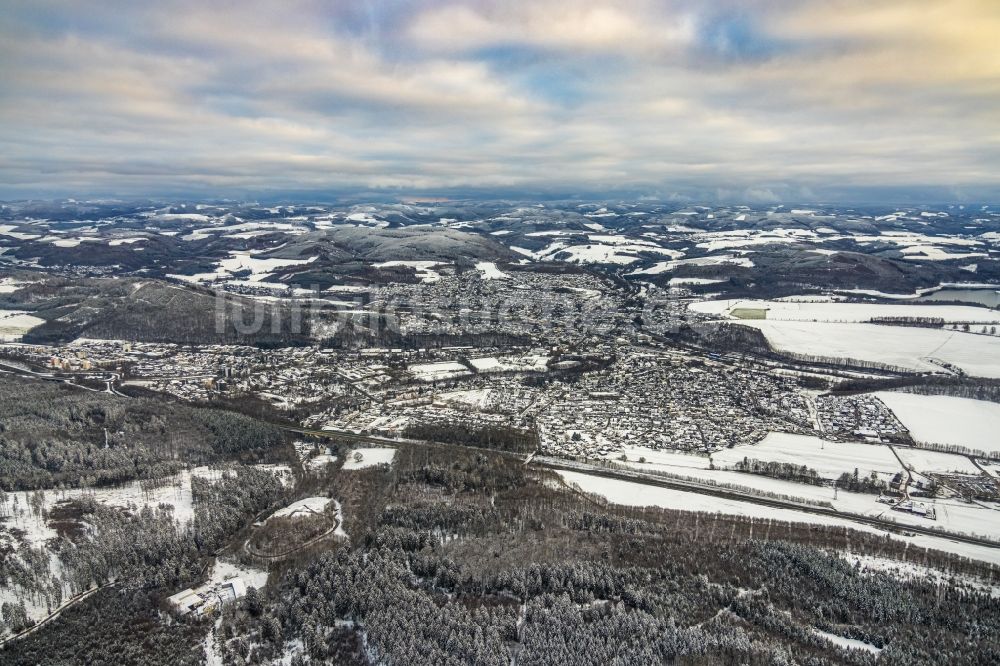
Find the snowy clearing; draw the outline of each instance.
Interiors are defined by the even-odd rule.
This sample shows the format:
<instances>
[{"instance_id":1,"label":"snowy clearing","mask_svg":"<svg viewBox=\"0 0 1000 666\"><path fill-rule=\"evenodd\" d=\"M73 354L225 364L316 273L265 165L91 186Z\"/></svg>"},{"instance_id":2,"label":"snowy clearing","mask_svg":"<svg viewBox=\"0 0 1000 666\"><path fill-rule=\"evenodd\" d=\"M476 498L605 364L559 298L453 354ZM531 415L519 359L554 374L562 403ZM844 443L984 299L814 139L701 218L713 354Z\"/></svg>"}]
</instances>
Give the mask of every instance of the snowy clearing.
<instances>
[{"instance_id":1,"label":"snowy clearing","mask_svg":"<svg viewBox=\"0 0 1000 666\"><path fill-rule=\"evenodd\" d=\"M767 321L800 321L854 323L866 322L879 317L919 317L943 319L946 323L965 322L993 323L1000 322L1000 312L978 307L965 306L914 304L894 304L784 301L771 300L717 300L694 303L689 306L691 310L705 314L729 316L733 309L767 309Z\"/></svg>"},{"instance_id":2,"label":"snowy clearing","mask_svg":"<svg viewBox=\"0 0 1000 666\"><path fill-rule=\"evenodd\" d=\"M596 476L580 472L558 470L557 472L567 484L575 485L584 491L605 497L609 502L630 506L647 506L686 511L699 511L799 523L843 527L876 534L887 534L883 530L843 518L814 514L792 509L774 508L743 501L653 486L645 484ZM1000 548L952 541L943 536L917 535L904 539L915 547L934 549L1000 565ZM889 520L897 520L901 523L928 524L927 520L914 515L893 511L883 504L883 509L867 515L880 515ZM979 513L974 516L937 524L946 528L969 527L974 519L980 524L992 516L982 513L990 509L978 509ZM943 512L940 501L937 510ZM951 511L951 507L945 507L944 512ZM976 533L975 529L961 531Z\"/></svg>"},{"instance_id":3,"label":"snowy clearing","mask_svg":"<svg viewBox=\"0 0 1000 666\"><path fill-rule=\"evenodd\" d=\"M732 255L719 255L715 256L700 257L659 262L650 267L634 271L628 275L655 275L671 271L683 266L712 266L729 265L743 267L754 267L753 261L749 258Z\"/></svg>"},{"instance_id":4,"label":"snowy clearing","mask_svg":"<svg viewBox=\"0 0 1000 666\"><path fill-rule=\"evenodd\" d=\"M928 473L932 472L977 475L981 473L968 457L956 454L904 447L896 447L896 451L905 465L920 473Z\"/></svg>"},{"instance_id":5,"label":"snowy clearing","mask_svg":"<svg viewBox=\"0 0 1000 666\"><path fill-rule=\"evenodd\" d=\"M584 491L605 497L609 502L630 506L646 506L688 511L697 511L783 521L835 526L846 526L863 531L882 533L877 529L843 519L801 512L795 510L769 507L752 503L693 492L689 492L590 475L585 473L560 470L556 471L566 482L577 486Z\"/></svg>"},{"instance_id":6,"label":"snowy clearing","mask_svg":"<svg viewBox=\"0 0 1000 666\"><path fill-rule=\"evenodd\" d=\"M942 368L929 360L933 358L950 363L962 369L969 375L996 378L1000 377L1000 337L929 328L920 328L851 323L805 322L787 322L764 320L742 320L742 324L756 327L762 331L771 345L778 350L824 357L849 358L886 364L921 372L941 372Z\"/></svg>"},{"instance_id":7,"label":"snowy clearing","mask_svg":"<svg viewBox=\"0 0 1000 666\"><path fill-rule=\"evenodd\" d=\"M30 282L18 281L9 277L0 278L0 294L5 294L12 293L23 287L34 283ZM2 315L1 311L0 315Z\"/></svg>"},{"instance_id":8,"label":"snowy clearing","mask_svg":"<svg viewBox=\"0 0 1000 666\"><path fill-rule=\"evenodd\" d=\"M899 463L889 448L883 445L828 441L812 436L770 432L759 444L737 446L730 449L724 449L713 454L716 466L732 467L744 457L766 461L803 465L815 470L824 478L835 479L845 472L852 472L857 467L861 476L867 476L872 472L883 474L894 474L901 470Z\"/></svg>"},{"instance_id":9,"label":"snowy clearing","mask_svg":"<svg viewBox=\"0 0 1000 666\"><path fill-rule=\"evenodd\" d=\"M728 281L725 279L699 278L690 277L688 278L681 277L670 278L667 285L671 286L698 285L722 283Z\"/></svg>"},{"instance_id":10,"label":"snowy clearing","mask_svg":"<svg viewBox=\"0 0 1000 666\"><path fill-rule=\"evenodd\" d=\"M510 277L509 275L499 270L493 262L477 262L475 267L481 274L481 278L485 280L502 279L506 279Z\"/></svg>"},{"instance_id":11,"label":"snowy clearing","mask_svg":"<svg viewBox=\"0 0 1000 666\"><path fill-rule=\"evenodd\" d=\"M492 389L471 389L466 390L438 393L436 400L442 403L449 403L463 407L471 407L482 410L485 406Z\"/></svg>"},{"instance_id":12,"label":"snowy clearing","mask_svg":"<svg viewBox=\"0 0 1000 666\"><path fill-rule=\"evenodd\" d=\"M515 372L543 372L548 369L547 364L549 357L540 355L530 355L519 357L505 357L501 358L489 357L470 359L469 363L480 373Z\"/></svg>"},{"instance_id":13,"label":"snowy clearing","mask_svg":"<svg viewBox=\"0 0 1000 666\"><path fill-rule=\"evenodd\" d=\"M435 261L411 261L397 260L395 261L389 261L373 264L373 268L380 269L398 267L406 267L414 269L421 281L426 283L435 282L441 279L440 273L435 270L436 267L448 265L446 263Z\"/></svg>"},{"instance_id":14,"label":"snowy clearing","mask_svg":"<svg viewBox=\"0 0 1000 666\"><path fill-rule=\"evenodd\" d=\"M339 458L337 456L329 454L320 454L304 462L306 467L311 472L317 472L323 470L329 465L336 462Z\"/></svg>"},{"instance_id":15,"label":"snowy clearing","mask_svg":"<svg viewBox=\"0 0 1000 666\"><path fill-rule=\"evenodd\" d=\"M285 507L274 512L268 519L275 518L294 518L305 517L313 515L321 514L330 503L332 499L325 497L317 496L299 500Z\"/></svg>"},{"instance_id":16,"label":"snowy clearing","mask_svg":"<svg viewBox=\"0 0 1000 666\"><path fill-rule=\"evenodd\" d=\"M813 628L812 631L819 636L842 648L849 649L855 649L867 651L877 655L882 651L882 649L860 640L848 638Z\"/></svg>"},{"instance_id":17,"label":"snowy clearing","mask_svg":"<svg viewBox=\"0 0 1000 666\"><path fill-rule=\"evenodd\" d=\"M379 465L391 465L395 457L396 449L392 448L358 448L349 452L345 458L343 469L348 470L362 469ZM360 460L356 459L360 454Z\"/></svg>"},{"instance_id":18,"label":"snowy clearing","mask_svg":"<svg viewBox=\"0 0 1000 666\"><path fill-rule=\"evenodd\" d=\"M454 378L467 375L471 373L465 365L455 362L438 362L440 363L417 364L408 366L407 371L418 380L428 382Z\"/></svg>"},{"instance_id":19,"label":"snowy clearing","mask_svg":"<svg viewBox=\"0 0 1000 666\"><path fill-rule=\"evenodd\" d=\"M916 441L928 443L957 445L993 453L1000 453L1000 404L986 401L946 396L921 395L895 392L877 392L876 396L894 412ZM1000 344L995 351L1000 354Z\"/></svg>"},{"instance_id":20,"label":"snowy clearing","mask_svg":"<svg viewBox=\"0 0 1000 666\"><path fill-rule=\"evenodd\" d=\"M0 342L17 342L31 329L44 323L45 321L26 312L14 310L0 310Z\"/></svg>"}]
</instances>

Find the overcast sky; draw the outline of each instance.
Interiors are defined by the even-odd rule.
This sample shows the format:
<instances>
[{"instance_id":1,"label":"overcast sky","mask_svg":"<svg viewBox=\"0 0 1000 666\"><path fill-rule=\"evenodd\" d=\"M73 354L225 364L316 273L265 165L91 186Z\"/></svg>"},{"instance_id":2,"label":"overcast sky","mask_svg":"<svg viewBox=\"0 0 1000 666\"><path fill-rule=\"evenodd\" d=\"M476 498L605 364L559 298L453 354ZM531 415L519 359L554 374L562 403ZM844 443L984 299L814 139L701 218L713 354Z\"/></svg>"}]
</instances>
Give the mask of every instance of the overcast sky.
<instances>
[{"instance_id":1,"label":"overcast sky","mask_svg":"<svg viewBox=\"0 0 1000 666\"><path fill-rule=\"evenodd\" d=\"M375 1L172 1L3 0L0 6L0 196L198 193L205 194L398 188L406 192L463 191L557 191L582 194L616 191L762 202L891 197L1000 201L1000 4L999 0L672 0L439 2Z\"/></svg>"}]
</instances>

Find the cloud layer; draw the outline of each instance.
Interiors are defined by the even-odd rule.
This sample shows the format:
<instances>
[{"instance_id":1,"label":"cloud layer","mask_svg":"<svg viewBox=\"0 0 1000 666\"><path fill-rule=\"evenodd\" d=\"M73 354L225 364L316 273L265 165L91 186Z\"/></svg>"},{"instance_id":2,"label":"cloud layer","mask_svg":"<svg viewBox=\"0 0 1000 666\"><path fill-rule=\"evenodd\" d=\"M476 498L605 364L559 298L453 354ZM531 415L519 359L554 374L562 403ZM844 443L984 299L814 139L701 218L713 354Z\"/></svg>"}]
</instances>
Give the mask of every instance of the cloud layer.
<instances>
[{"instance_id":1,"label":"cloud layer","mask_svg":"<svg viewBox=\"0 0 1000 666\"><path fill-rule=\"evenodd\" d=\"M993 0L676 0L436 2L379 1L103 2L99 6L67 0L8 0L0 12L0 197L93 193L139 195L185 192L222 195L280 190L556 190L583 194L621 190L751 199L761 194L781 199L850 198L873 188L938 197L999 199L1000 147L1000 5Z\"/></svg>"}]
</instances>

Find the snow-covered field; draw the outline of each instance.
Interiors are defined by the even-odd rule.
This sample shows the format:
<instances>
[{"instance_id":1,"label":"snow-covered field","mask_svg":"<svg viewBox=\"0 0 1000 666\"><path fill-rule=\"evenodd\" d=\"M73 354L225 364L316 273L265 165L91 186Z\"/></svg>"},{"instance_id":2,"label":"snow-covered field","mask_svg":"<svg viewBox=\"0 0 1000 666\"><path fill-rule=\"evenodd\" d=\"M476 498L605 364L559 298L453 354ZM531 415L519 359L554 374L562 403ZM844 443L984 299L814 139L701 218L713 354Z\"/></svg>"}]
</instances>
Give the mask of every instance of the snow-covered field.
<instances>
[{"instance_id":1,"label":"snow-covered field","mask_svg":"<svg viewBox=\"0 0 1000 666\"><path fill-rule=\"evenodd\" d=\"M396 453L396 449L390 448L358 448L351 451L346 455L343 469L348 470L355 470L384 464L388 465L392 464ZM356 460L356 454L361 454L361 460Z\"/></svg>"},{"instance_id":2,"label":"snow-covered field","mask_svg":"<svg viewBox=\"0 0 1000 666\"><path fill-rule=\"evenodd\" d=\"M12 293L25 286L32 284L31 282L19 281L9 277L0 278L0 294L7 294Z\"/></svg>"},{"instance_id":3,"label":"snow-covered field","mask_svg":"<svg viewBox=\"0 0 1000 666\"><path fill-rule=\"evenodd\" d=\"M146 505L153 507L163 504L172 506L175 518L183 524L191 520L194 514L191 490L191 476L213 479L219 478L223 471L204 467L199 467L192 470L186 470L166 480L160 485L145 492L138 480L116 488L92 488L42 491L46 514L60 501L89 497L108 506L141 508ZM4 514L10 517L5 520L5 525L26 531L26 538L34 547L56 536L56 532L48 526L42 518L28 515L28 509L33 491L8 492ZM22 512L12 515L15 502Z\"/></svg>"},{"instance_id":4,"label":"snow-covered field","mask_svg":"<svg viewBox=\"0 0 1000 666\"><path fill-rule=\"evenodd\" d=\"M856 467L861 475L867 476L873 471L880 474L894 474L901 470L899 463L889 448L883 445L828 441L812 436L771 432L759 444L738 446L716 452L712 457L717 467L733 467L745 457L758 460L803 465L816 470L824 478L835 479L845 472L853 473Z\"/></svg>"},{"instance_id":5,"label":"snow-covered field","mask_svg":"<svg viewBox=\"0 0 1000 666\"><path fill-rule=\"evenodd\" d=\"M650 267L634 271L628 275L654 275L671 271L683 266L714 266L729 265L749 268L754 266L753 260L745 257L727 254L659 262Z\"/></svg>"},{"instance_id":6,"label":"snow-covered field","mask_svg":"<svg viewBox=\"0 0 1000 666\"><path fill-rule=\"evenodd\" d=\"M692 511L700 511L733 515L819 524L844 525L845 521L824 516L805 514L793 510L768 507L749 502L728 499L700 493L683 491L597 476L579 472L558 470L558 474L568 483L576 485L584 491L600 495L613 503L631 506L647 506Z\"/></svg>"},{"instance_id":7,"label":"snow-covered field","mask_svg":"<svg viewBox=\"0 0 1000 666\"><path fill-rule=\"evenodd\" d=\"M968 457L960 455L905 447L896 447L896 451L904 463L915 471L922 473L938 472L943 473L954 473L976 475L981 472Z\"/></svg>"},{"instance_id":8,"label":"snow-covered field","mask_svg":"<svg viewBox=\"0 0 1000 666\"><path fill-rule=\"evenodd\" d=\"M826 504L844 512L893 520L900 523L939 527L958 532L990 534L1000 539L1000 521L994 520L994 510L980 505L970 505L954 500L931 500L926 503L934 506L937 513L937 520L933 521L911 514L894 511L888 505L878 502L877 495L834 490L833 486L805 484L758 475L725 470L707 468L707 459L692 455L672 454L666 451L648 453L636 447L627 453L630 462L619 464L649 472L660 472L705 482L800 500L806 502ZM799 462L814 467L811 456L802 456ZM949 454L936 454L942 456L963 460L971 466L967 459ZM841 463L832 463L833 467L840 465L854 465L853 461L847 460ZM647 463L634 462L639 455L645 456ZM889 450L875 445L854 445L876 449ZM881 478L885 480L888 473L881 473ZM954 465L940 465L949 469ZM705 460L705 465L699 464L699 460ZM900 453L912 450L900 449ZM915 451L919 455L928 452Z\"/></svg>"},{"instance_id":9,"label":"snow-covered field","mask_svg":"<svg viewBox=\"0 0 1000 666\"><path fill-rule=\"evenodd\" d=\"M249 567L225 560L217 560L210 571L209 579L202 587L209 589L227 580L237 577L241 578L247 586L259 589L265 586L269 575L267 571Z\"/></svg>"},{"instance_id":10,"label":"snow-covered field","mask_svg":"<svg viewBox=\"0 0 1000 666\"><path fill-rule=\"evenodd\" d=\"M892 392L878 392L877 396L894 412L916 441L939 444L951 444L1000 454L1000 404L986 401L946 396L934 396ZM993 352L1000 355L1000 344ZM993 361L1000 363L1000 359Z\"/></svg>"},{"instance_id":11,"label":"snow-covered field","mask_svg":"<svg viewBox=\"0 0 1000 666\"><path fill-rule=\"evenodd\" d=\"M413 268L421 281L426 283L438 281L442 278L440 274L435 268L447 265L446 263L435 261L417 261L395 260L372 264L375 269L398 267L406 267Z\"/></svg>"},{"instance_id":12,"label":"snow-covered field","mask_svg":"<svg viewBox=\"0 0 1000 666\"><path fill-rule=\"evenodd\" d=\"M460 406L471 407L482 409L485 405L488 399L492 389L483 388L485 389L475 389L455 391L438 393L437 400L442 402Z\"/></svg>"},{"instance_id":13,"label":"snow-covered field","mask_svg":"<svg viewBox=\"0 0 1000 666\"><path fill-rule=\"evenodd\" d=\"M966 306L915 304L894 304L823 302L798 302L767 300L717 300L693 303L689 306L691 310L705 314L727 316L735 308L758 308L767 310L767 320L776 321L838 322L845 323L865 322L878 317L923 317L944 319L945 323L964 322L995 323L1000 321L1000 312L984 308Z\"/></svg>"},{"instance_id":14,"label":"snow-covered field","mask_svg":"<svg viewBox=\"0 0 1000 666\"><path fill-rule=\"evenodd\" d=\"M11 310L0 310L0 342L17 342L29 331L33 328L46 322L46 321L23 311Z\"/></svg>"},{"instance_id":15,"label":"snow-covered field","mask_svg":"<svg viewBox=\"0 0 1000 666\"><path fill-rule=\"evenodd\" d=\"M259 258L253 256L248 252L231 251L229 258L220 260L216 272L224 275L248 270L254 275L270 273L280 268L291 266L303 265L313 262L317 257L311 257L304 259Z\"/></svg>"},{"instance_id":16,"label":"snow-covered field","mask_svg":"<svg viewBox=\"0 0 1000 666\"><path fill-rule=\"evenodd\" d=\"M217 262L217 266L214 272L189 275L168 274L167 277L191 283L210 283L226 281L235 284L276 289L286 289L288 285L278 282L266 282L273 272L284 267L305 265L315 261L316 257L298 259L260 258L247 251L230 251L230 256ZM250 275L247 279L231 280L233 273L242 273L249 270Z\"/></svg>"},{"instance_id":17,"label":"snow-covered field","mask_svg":"<svg viewBox=\"0 0 1000 666\"><path fill-rule=\"evenodd\" d=\"M516 356L498 358L494 357L486 357L470 359L470 364L480 373L511 372L524 372L528 371L543 372L547 370L547 363L549 359L547 356L529 354L524 356L514 357Z\"/></svg>"},{"instance_id":18,"label":"snow-covered field","mask_svg":"<svg viewBox=\"0 0 1000 666\"><path fill-rule=\"evenodd\" d=\"M744 320L740 323L760 329L772 346L778 350L823 357L846 358L882 363L918 371L941 371L941 367L933 363L928 359L938 359L962 368L968 375L995 378L1000 377L1000 337L929 328L919 328L850 323L804 322L757 320Z\"/></svg>"},{"instance_id":19,"label":"snow-covered field","mask_svg":"<svg viewBox=\"0 0 1000 666\"><path fill-rule=\"evenodd\" d=\"M493 262L478 262L475 266L478 271L480 271L482 279L486 280L499 279L505 279L510 277L508 275L499 270Z\"/></svg>"},{"instance_id":20,"label":"snow-covered field","mask_svg":"<svg viewBox=\"0 0 1000 666\"><path fill-rule=\"evenodd\" d=\"M330 454L320 454L307 460L305 463L307 469L312 472L317 472L321 471L331 464L335 463L338 459L338 457Z\"/></svg>"},{"instance_id":21,"label":"snow-covered field","mask_svg":"<svg viewBox=\"0 0 1000 666\"><path fill-rule=\"evenodd\" d=\"M848 638L813 628L812 630L816 635L821 637L840 647L847 649L855 649L870 652L876 655L880 653L882 649L860 640Z\"/></svg>"},{"instance_id":22,"label":"snow-covered field","mask_svg":"<svg viewBox=\"0 0 1000 666\"><path fill-rule=\"evenodd\" d=\"M613 503L631 506L650 506L686 511L696 511L819 525L842 526L861 531L885 535L883 530L843 518L814 514L792 509L774 508L747 502L698 493L676 490L570 471L557 471L563 480L587 492L599 495ZM1000 532L1000 521L993 521L995 528L983 528L983 521L992 521L992 516L1000 514L990 509L961 506L956 502L940 502L936 503L940 519L936 522L910 514L894 511L887 506L864 512L868 515L877 515L906 524L933 525L972 534L995 534ZM917 535L904 538L915 547L936 549L1000 565L1000 549L952 541L943 536ZM862 496L849 493L841 493L857 498Z\"/></svg>"},{"instance_id":23,"label":"snow-covered field","mask_svg":"<svg viewBox=\"0 0 1000 666\"><path fill-rule=\"evenodd\" d=\"M558 258L563 261L574 263L584 263L629 264L639 261L638 252L652 252L673 256L678 253L666 249L641 245L609 245L599 244L577 245L562 247L558 243L551 246L539 256L549 258Z\"/></svg>"},{"instance_id":24,"label":"snow-covered field","mask_svg":"<svg viewBox=\"0 0 1000 666\"><path fill-rule=\"evenodd\" d=\"M428 382L454 378L470 374L471 373L467 367L460 363L454 362L438 362L440 363L417 364L411 365L407 368L408 372L418 380Z\"/></svg>"},{"instance_id":25,"label":"snow-covered field","mask_svg":"<svg viewBox=\"0 0 1000 666\"><path fill-rule=\"evenodd\" d=\"M669 279L668 284L670 286L701 285L722 283L727 281L724 279L701 278L689 277L687 278L679 277Z\"/></svg>"},{"instance_id":26,"label":"snow-covered field","mask_svg":"<svg viewBox=\"0 0 1000 666\"><path fill-rule=\"evenodd\" d=\"M36 492L42 493L44 510L47 514L59 502L87 497L105 505L138 510L145 506L156 507L160 505L172 506L175 519L182 524L189 522L194 515L191 485L192 476L216 481L222 476L224 470L203 466L180 472L173 476L162 479L160 484L146 490L138 480L119 487L103 488L79 488L60 490L26 491L7 492L6 503L0 513L0 517L7 516L3 521L6 526L24 530L29 543L36 547L57 535L40 516L29 515L30 497ZM274 473L287 485L291 479L291 469L285 465L257 465L260 469ZM15 505L20 509L16 512L12 509Z\"/></svg>"},{"instance_id":27,"label":"snow-covered field","mask_svg":"<svg viewBox=\"0 0 1000 666\"><path fill-rule=\"evenodd\" d=\"M636 469L641 469L651 471L661 470L680 475L689 469L708 469L710 465L710 460L708 456L692 454L672 449L656 449L640 446L631 446L627 445L622 447L620 451L605 456L609 459ZM626 460L621 460L623 455Z\"/></svg>"},{"instance_id":28,"label":"snow-covered field","mask_svg":"<svg viewBox=\"0 0 1000 666\"><path fill-rule=\"evenodd\" d=\"M299 500L285 507L274 512L269 518L282 518L286 517L291 518L305 517L322 513L332 500L326 497L318 496Z\"/></svg>"}]
</instances>

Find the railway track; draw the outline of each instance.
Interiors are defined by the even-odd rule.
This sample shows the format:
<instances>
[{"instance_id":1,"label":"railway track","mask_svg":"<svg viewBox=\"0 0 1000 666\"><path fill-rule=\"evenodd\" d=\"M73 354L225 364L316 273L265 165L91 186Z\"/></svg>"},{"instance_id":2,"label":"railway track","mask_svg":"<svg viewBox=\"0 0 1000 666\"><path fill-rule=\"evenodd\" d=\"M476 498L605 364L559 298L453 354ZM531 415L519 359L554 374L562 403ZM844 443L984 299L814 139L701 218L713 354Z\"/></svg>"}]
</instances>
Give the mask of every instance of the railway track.
<instances>
[{"instance_id":1,"label":"railway track","mask_svg":"<svg viewBox=\"0 0 1000 666\"><path fill-rule=\"evenodd\" d=\"M529 465L553 470L574 471L607 478L676 490L697 493L769 507L834 518L873 527L896 534L917 534L941 538L963 543L1000 549L1000 542L965 534L946 531L910 524L903 525L876 517L840 511L831 508L795 502L687 480L669 478L637 471L610 469L605 467L535 455L530 456ZM403 446L415 444L440 447L457 446L437 442L397 439L367 435L345 431L333 431L281 426L287 431L309 436L328 437L373 444ZM523 459L525 454L476 447L462 447Z\"/></svg>"}]
</instances>

